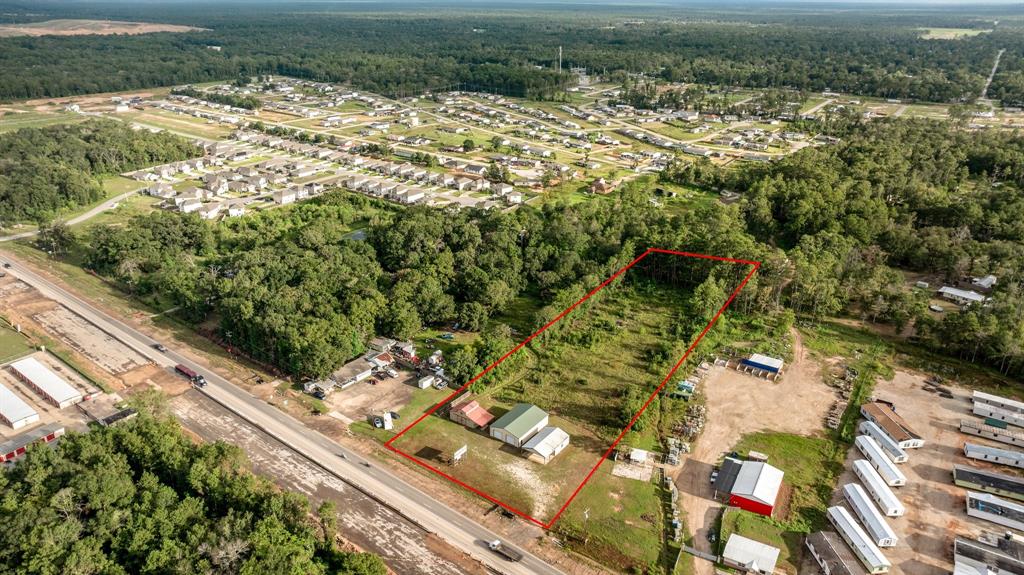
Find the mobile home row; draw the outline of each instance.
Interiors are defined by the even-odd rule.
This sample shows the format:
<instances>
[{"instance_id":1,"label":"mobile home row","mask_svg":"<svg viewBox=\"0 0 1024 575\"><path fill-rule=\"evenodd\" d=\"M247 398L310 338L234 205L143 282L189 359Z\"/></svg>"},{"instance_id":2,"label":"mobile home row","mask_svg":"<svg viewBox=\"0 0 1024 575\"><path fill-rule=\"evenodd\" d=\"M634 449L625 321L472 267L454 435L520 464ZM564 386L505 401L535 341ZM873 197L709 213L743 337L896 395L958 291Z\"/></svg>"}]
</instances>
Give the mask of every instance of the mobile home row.
<instances>
[{"instance_id":1,"label":"mobile home row","mask_svg":"<svg viewBox=\"0 0 1024 575\"><path fill-rule=\"evenodd\" d=\"M902 486L906 484L906 477L897 467L885 454L877 442L872 438L866 435L861 435L856 437L855 444L858 449L865 457L889 486Z\"/></svg>"},{"instance_id":2,"label":"mobile home row","mask_svg":"<svg viewBox=\"0 0 1024 575\"><path fill-rule=\"evenodd\" d=\"M864 531L852 516L845 508L837 506L827 508L827 514L830 521L835 527L840 536L845 540L869 573L874 574L887 573L891 567L891 563L883 554L879 548Z\"/></svg>"},{"instance_id":3,"label":"mobile home row","mask_svg":"<svg viewBox=\"0 0 1024 575\"><path fill-rule=\"evenodd\" d=\"M1024 468L1024 453L1000 448L977 444L965 443L964 450L965 456L969 458L1001 464L1019 468Z\"/></svg>"},{"instance_id":4,"label":"mobile home row","mask_svg":"<svg viewBox=\"0 0 1024 575\"><path fill-rule=\"evenodd\" d=\"M878 547L891 547L896 545L898 540L897 535L861 486L855 483L851 483L843 486L842 490L844 498L865 527L867 533Z\"/></svg>"},{"instance_id":5,"label":"mobile home row","mask_svg":"<svg viewBox=\"0 0 1024 575\"><path fill-rule=\"evenodd\" d=\"M854 461L853 470L883 514L890 517L896 517L904 515L906 511L904 506L874 468L868 461L862 459Z\"/></svg>"}]
</instances>

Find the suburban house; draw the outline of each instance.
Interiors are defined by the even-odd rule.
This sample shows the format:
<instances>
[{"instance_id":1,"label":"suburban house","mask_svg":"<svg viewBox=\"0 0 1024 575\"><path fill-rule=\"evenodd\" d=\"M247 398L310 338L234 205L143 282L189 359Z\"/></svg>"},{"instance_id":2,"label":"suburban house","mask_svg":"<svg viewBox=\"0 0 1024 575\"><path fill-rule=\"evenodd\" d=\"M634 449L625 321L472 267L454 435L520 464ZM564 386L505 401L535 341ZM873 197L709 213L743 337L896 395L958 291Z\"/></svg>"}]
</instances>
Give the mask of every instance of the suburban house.
<instances>
[{"instance_id":1,"label":"suburban house","mask_svg":"<svg viewBox=\"0 0 1024 575\"><path fill-rule=\"evenodd\" d=\"M286 205L295 202L297 197L296 191L293 189L287 189L274 192L273 197L276 204Z\"/></svg>"},{"instance_id":2,"label":"suburban house","mask_svg":"<svg viewBox=\"0 0 1024 575\"><path fill-rule=\"evenodd\" d=\"M512 192L515 188L511 185L506 183L491 183L491 190L494 195L500 196L504 196Z\"/></svg>"},{"instance_id":3,"label":"suburban house","mask_svg":"<svg viewBox=\"0 0 1024 575\"><path fill-rule=\"evenodd\" d=\"M476 400L465 400L450 409L449 418L453 421L471 429L485 429L494 419L494 415L481 406Z\"/></svg>"},{"instance_id":4,"label":"suburban house","mask_svg":"<svg viewBox=\"0 0 1024 575\"><path fill-rule=\"evenodd\" d=\"M565 431L558 427L549 426L542 429L526 442L522 447L530 454L529 458L538 462L546 464L569 445L570 437Z\"/></svg>"},{"instance_id":5,"label":"suburban house","mask_svg":"<svg viewBox=\"0 0 1024 575\"><path fill-rule=\"evenodd\" d=\"M549 418L547 413L533 404L518 403L508 412L492 424L490 428L490 436L516 447L521 447L534 435L548 425Z\"/></svg>"},{"instance_id":6,"label":"suburban house","mask_svg":"<svg viewBox=\"0 0 1024 575\"><path fill-rule=\"evenodd\" d=\"M608 182L603 178L599 178L590 185L589 190L591 193L600 194L607 194L614 190L614 185Z\"/></svg>"}]
</instances>

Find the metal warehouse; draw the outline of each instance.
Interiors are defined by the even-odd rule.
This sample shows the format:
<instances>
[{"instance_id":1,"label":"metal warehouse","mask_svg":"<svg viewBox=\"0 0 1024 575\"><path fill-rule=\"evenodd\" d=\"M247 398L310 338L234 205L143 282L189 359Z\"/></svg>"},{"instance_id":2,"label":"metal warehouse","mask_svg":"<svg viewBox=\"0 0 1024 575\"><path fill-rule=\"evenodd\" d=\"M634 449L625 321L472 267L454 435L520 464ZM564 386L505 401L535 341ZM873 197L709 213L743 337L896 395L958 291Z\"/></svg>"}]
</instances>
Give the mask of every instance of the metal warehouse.
<instances>
[{"instance_id":1,"label":"metal warehouse","mask_svg":"<svg viewBox=\"0 0 1024 575\"><path fill-rule=\"evenodd\" d=\"M843 486L842 490L844 497L865 528L867 533L878 547L891 547L896 545L898 541L897 535L861 486L855 483L851 483Z\"/></svg>"},{"instance_id":2,"label":"metal warehouse","mask_svg":"<svg viewBox=\"0 0 1024 575\"><path fill-rule=\"evenodd\" d=\"M782 471L764 462L744 461L732 487L729 499L729 504L742 509L770 517L773 513L782 483L784 475Z\"/></svg>"},{"instance_id":3,"label":"metal warehouse","mask_svg":"<svg viewBox=\"0 0 1024 575\"><path fill-rule=\"evenodd\" d=\"M982 491L1024 501L1024 478L1001 474L977 468L963 465L954 465L953 472L953 478L956 485L976 491Z\"/></svg>"},{"instance_id":4,"label":"metal warehouse","mask_svg":"<svg viewBox=\"0 0 1024 575\"><path fill-rule=\"evenodd\" d=\"M906 484L906 477L886 455L876 441L870 437L865 435L856 436L855 445L867 459L889 486L902 486Z\"/></svg>"},{"instance_id":5,"label":"metal warehouse","mask_svg":"<svg viewBox=\"0 0 1024 575\"><path fill-rule=\"evenodd\" d=\"M895 411L890 405L880 402L870 402L861 406L861 414L867 419L876 424L903 449L920 448L925 444L923 438L912 429Z\"/></svg>"},{"instance_id":6,"label":"metal warehouse","mask_svg":"<svg viewBox=\"0 0 1024 575\"><path fill-rule=\"evenodd\" d=\"M836 528L839 534L849 545L869 573L875 574L888 572L892 563L884 556L879 548L872 541L848 511L844 507L834 506L827 509L828 518Z\"/></svg>"},{"instance_id":7,"label":"metal warehouse","mask_svg":"<svg viewBox=\"0 0 1024 575\"><path fill-rule=\"evenodd\" d=\"M83 398L81 393L34 358L28 357L12 363L10 366L17 376L45 399L60 409L65 408L80 402Z\"/></svg>"},{"instance_id":8,"label":"metal warehouse","mask_svg":"<svg viewBox=\"0 0 1024 575\"><path fill-rule=\"evenodd\" d=\"M35 443L48 443L65 434L65 429L63 425L54 423L38 427L35 429L22 433L0 444L0 462L10 461L26 452L27 447Z\"/></svg>"},{"instance_id":9,"label":"metal warehouse","mask_svg":"<svg viewBox=\"0 0 1024 575\"><path fill-rule=\"evenodd\" d=\"M1024 504L1000 498L991 494L968 491L966 499L966 511L969 516L983 519L1002 526L1018 530L1024 530Z\"/></svg>"},{"instance_id":10,"label":"metal warehouse","mask_svg":"<svg viewBox=\"0 0 1024 575\"><path fill-rule=\"evenodd\" d=\"M491 424L490 429L491 436L515 447L521 447L536 433L548 425L548 414L533 404L520 403L515 405L512 409Z\"/></svg>"},{"instance_id":11,"label":"metal warehouse","mask_svg":"<svg viewBox=\"0 0 1024 575\"><path fill-rule=\"evenodd\" d=\"M0 384L0 419L13 429L19 429L36 422L39 421L39 414L16 394L4 385Z\"/></svg>"},{"instance_id":12,"label":"metal warehouse","mask_svg":"<svg viewBox=\"0 0 1024 575\"><path fill-rule=\"evenodd\" d=\"M1024 453L1000 448L977 444L965 443L964 450L965 456L969 458L997 463L1024 469Z\"/></svg>"},{"instance_id":13,"label":"metal warehouse","mask_svg":"<svg viewBox=\"0 0 1024 575\"><path fill-rule=\"evenodd\" d=\"M906 451L904 450L875 423L871 421L862 421L859 427L860 434L866 435L874 439L892 461L898 464L907 462L909 457Z\"/></svg>"},{"instance_id":14,"label":"metal warehouse","mask_svg":"<svg viewBox=\"0 0 1024 575\"><path fill-rule=\"evenodd\" d=\"M740 362L738 369L743 371L756 373L757 375L773 379L777 378L782 372L784 361L781 359L755 353Z\"/></svg>"},{"instance_id":15,"label":"metal warehouse","mask_svg":"<svg viewBox=\"0 0 1024 575\"><path fill-rule=\"evenodd\" d=\"M1024 446L1024 433L999 428L972 420L961 420L960 429L962 433L988 438L1002 443L1019 446Z\"/></svg>"},{"instance_id":16,"label":"metal warehouse","mask_svg":"<svg viewBox=\"0 0 1024 575\"><path fill-rule=\"evenodd\" d=\"M853 465L854 472L862 482L865 488L884 515L891 517L903 516L907 510L893 492L891 488L885 483L871 464L865 460L856 460Z\"/></svg>"},{"instance_id":17,"label":"metal warehouse","mask_svg":"<svg viewBox=\"0 0 1024 575\"><path fill-rule=\"evenodd\" d=\"M974 391L972 395L972 401L975 403L982 403L1001 408L1008 411L1017 413L1024 414L1024 402L1014 400L978 391Z\"/></svg>"}]
</instances>

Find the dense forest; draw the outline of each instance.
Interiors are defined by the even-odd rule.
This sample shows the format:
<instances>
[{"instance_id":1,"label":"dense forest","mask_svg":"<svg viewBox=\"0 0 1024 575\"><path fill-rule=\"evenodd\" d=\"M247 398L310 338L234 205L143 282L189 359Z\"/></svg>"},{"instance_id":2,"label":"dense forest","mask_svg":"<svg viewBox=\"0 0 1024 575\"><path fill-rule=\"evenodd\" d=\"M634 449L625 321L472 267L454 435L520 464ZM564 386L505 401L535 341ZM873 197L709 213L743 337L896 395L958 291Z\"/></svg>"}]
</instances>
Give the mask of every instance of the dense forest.
<instances>
[{"instance_id":1,"label":"dense forest","mask_svg":"<svg viewBox=\"0 0 1024 575\"><path fill-rule=\"evenodd\" d=\"M289 208L213 225L196 217L160 212L141 216L121 227L97 227L73 239L84 251L87 265L139 296L173 302L191 322L219 318L221 337L254 357L302 377L320 377L363 350L364 342L376 332L406 339L426 325L459 324L470 331L492 326L490 321L524 293L543 302L570 302L645 248L654 246L765 261L764 266L736 303L738 313L770 313L785 306L812 318L848 313L901 328L914 322L921 343L1018 375L1024 372L1024 294L1020 283L1024 269L1024 203L1018 190L1024 183L1024 138L1010 133L961 131L948 123L922 120L894 120L847 125L841 145L806 149L775 163L725 170L706 162L679 162L661 176L668 181L715 190L736 189L745 195L739 204L698 206L674 216L650 204L650 190L636 184L614 196L574 205L548 204L509 213L428 209L375 209L366 241L345 240L342 226L362 218L373 200L341 191ZM934 320L926 312L927 294L909 290L900 269L931 274L948 283L991 272L1000 278L991 304Z\"/></svg>"},{"instance_id":2,"label":"dense forest","mask_svg":"<svg viewBox=\"0 0 1024 575\"><path fill-rule=\"evenodd\" d=\"M948 102L977 97L999 49L1006 48L1005 62L1019 62L1024 55L1024 33L1005 24L994 31L953 41L924 39L918 26L835 16L821 20L795 18L756 26L746 22L655 20L629 26L618 16L551 14L473 14L456 12L426 17L419 11L382 18L344 12L312 11L266 3L224 11L211 7L187 11L112 5L101 15L196 25L207 30L181 34L165 33L118 37L24 37L0 39L0 65L5 71L0 98L25 98L115 91L218 80L246 75L281 74L322 81L349 82L353 87L395 95L408 95L428 89L464 88L540 99L561 97L570 75L556 72L558 47L563 46L563 70L577 65L618 79L627 74L643 74L673 81L819 91L832 90L883 97ZM1022 98L1019 65L1013 64L993 82L993 92L1012 102ZM99 16L79 5L80 16Z\"/></svg>"},{"instance_id":3,"label":"dense forest","mask_svg":"<svg viewBox=\"0 0 1024 575\"><path fill-rule=\"evenodd\" d=\"M91 120L84 123L25 129L0 134L0 222L47 221L64 209L85 205L102 199L105 194L98 176L121 173L147 166L181 160L201 155L201 151L182 138L168 134L133 129L120 122L105 120Z\"/></svg>"},{"instance_id":4,"label":"dense forest","mask_svg":"<svg viewBox=\"0 0 1024 575\"><path fill-rule=\"evenodd\" d=\"M101 573L110 575L148 573L192 573L385 575L388 571L378 557L368 554L342 552L335 544L337 521L332 503L311 511L306 497L282 491L252 473L241 449L221 442L196 445L185 436L174 421L146 415L114 427L93 427L87 434L68 433L55 448L44 446L29 451L16 465L0 470L0 563L7 574Z\"/></svg>"}]
</instances>

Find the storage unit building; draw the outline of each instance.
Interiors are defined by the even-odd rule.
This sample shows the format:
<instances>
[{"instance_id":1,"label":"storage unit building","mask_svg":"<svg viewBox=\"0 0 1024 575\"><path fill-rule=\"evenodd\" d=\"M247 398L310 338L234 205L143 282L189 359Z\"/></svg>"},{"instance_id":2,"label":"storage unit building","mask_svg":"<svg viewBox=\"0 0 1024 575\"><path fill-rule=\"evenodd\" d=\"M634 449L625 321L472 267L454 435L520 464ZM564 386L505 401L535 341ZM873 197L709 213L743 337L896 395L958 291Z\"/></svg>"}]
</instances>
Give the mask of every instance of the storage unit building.
<instances>
[{"instance_id":1,"label":"storage unit building","mask_svg":"<svg viewBox=\"0 0 1024 575\"><path fill-rule=\"evenodd\" d=\"M874 574L885 573L889 571L891 563L882 553L878 546L873 543L869 537L846 509L838 506L834 506L827 509L828 518L844 541L848 544L868 572Z\"/></svg>"},{"instance_id":2,"label":"storage unit building","mask_svg":"<svg viewBox=\"0 0 1024 575\"><path fill-rule=\"evenodd\" d=\"M904 450L875 423L871 421L862 421L859 427L859 432L874 439L886 454L890 460L897 464L906 462L909 458L907 452Z\"/></svg>"},{"instance_id":3,"label":"storage unit building","mask_svg":"<svg viewBox=\"0 0 1024 575\"><path fill-rule=\"evenodd\" d=\"M1000 448L977 444L965 443L964 450L965 456L969 458L992 462L1019 468L1024 468L1024 453Z\"/></svg>"},{"instance_id":4,"label":"storage unit building","mask_svg":"<svg viewBox=\"0 0 1024 575\"><path fill-rule=\"evenodd\" d=\"M972 490L996 494L1006 498L1024 501L1024 478L997 473L965 465L953 465L953 480L956 485Z\"/></svg>"},{"instance_id":5,"label":"storage unit building","mask_svg":"<svg viewBox=\"0 0 1024 575\"><path fill-rule=\"evenodd\" d=\"M63 425L57 423L53 423L38 427L34 429L20 434L0 444L0 462L10 461L26 452L27 447L35 443L48 443L65 434L65 429Z\"/></svg>"},{"instance_id":6,"label":"storage unit building","mask_svg":"<svg viewBox=\"0 0 1024 575\"><path fill-rule=\"evenodd\" d=\"M744 461L732 486L729 499L729 505L770 517L773 513L778 497L784 475L782 471L764 462Z\"/></svg>"},{"instance_id":7,"label":"storage unit building","mask_svg":"<svg viewBox=\"0 0 1024 575\"><path fill-rule=\"evenodd\" d=\"M82 394L64 380L55 374L33 357L28 357L9 364L11 368L16 375L42 397L60 409L76 404L83 400Z\"/></svg>"},{"instance_id":8,"label":"storage unit building","mask_svg":"<svg viewBox=\"0 0 1024 575\"><path fill-rule=\"evenodd\" d=\"M906 484L906 477L887 456L875 440L866 435L858 435L855 440L855 445L867 459L889 486L902 486Z\"/></svg>"},{"instance_id":9,"label":"storage unit building","mask_svg":"<svg viewBox=\"0 0 1024 575\"><path fill-rule=\"evenodd\" d=\"M976 401L973 405L972 410L974 414L987 419L1001 421L1017 427L1024 427L1024 414L999 407Z\"/></svg>"},{"instance_id":10,"label":"storage unit building","mask_svg":"<svg viewBox=\"0 0 1024 575\"><path fill-rule=\"evenodd\" d=\"M546 464L568 446L570 441L570 435L560 428L549 426L542 429L531 438L523 445L523 449L530 452L530 458Z\"/></svg>"},{"instance_id":11,"label":"storage unit building","mask_svg":"<svg viewBox=\"0 0 1024 575\"><path fill-rule=\"evenodd\" d=\"M521 447L536 433L548 425L548 414L533 404L518 403L510 411L491 424L490 429L491 436L515 447Z\"/></svg>"},{"instance_id":12,"label":"storage unit building","mask_svg":"<svg viewBox=\"0 0 1024 575\"><path fill-rule=\"evenodd\" d=\"M870 463L865 460L856 460L853 466L854 472L862 482L866 490L885 516L896 517L904 515L906 510L904 506Z\"/></svg>"},{"instance_id":13,"label":"storage unit building","mask_svg":"<svg viewBox=\"0 0 1024 575\"><path fill-rule=\"evenodd\" d=\"M722 555L722 562L728 566L749 573L756 573L764 575L773 575L780 551L778 548L733 533L729 537Z\"/></svg>"},{"instance_id":14,"label":"storage unit building","mask_svg":"<svg viewBox=\"0 0 1024 575\"><path fill-rule=\"evenodd\" d=\"M882 402L871 402L861 405L861 414L868 420L876 424L902 449L921 448L924 444L923 438L912 429L893 409L890 405Z\"/></svg>"},{"instance_id":15,"label":"storage unit building","mask_svg":"<svg viewBox=\"0 0 1024 575\"><path fill-rule=\"evenodd\" d=\"M968 491L966 499L966 511L969 516L983 519L1002 526L1018 530L1024 531L1024 504L1000 498L991 494Z\"/></svg>"},{"instance_id":16,"label":"storage unit building","mask_svg":"<svg viewBox=\"0 0 1024 575\"><path fill-rule=\"evenodd\" d=\"M855 515L859 518L867 533L878 547L891 547L896 545L898 540L897 536L884 517L878 510L873 502L861 486L855 483L851 483L843 486L842 490L844 497Z\"/></svg>"},{"instance_id":17,"label":"storage unit building","mask_svg":"<svg viewBox=\"0 0 1024 575\"><path fill-rule=\"evenodd\" d=\"M11 390L0 383L0 421L2 421L7 425L16 430L39 421L39 414L30 406Z\"/></svg>"},{"instance_id":18,"label":"storage unit building","mask_svg":"<svg viewBox=\"0 0 1024 575\"><path fill-rule=\"evenodd\" d=\"M1006 444L1024 447L1024 433L1007 429L1003 429L974 420L961 420L960 427L960 431L965 434L983 437Z\"/></svg>"}]
</instances>

